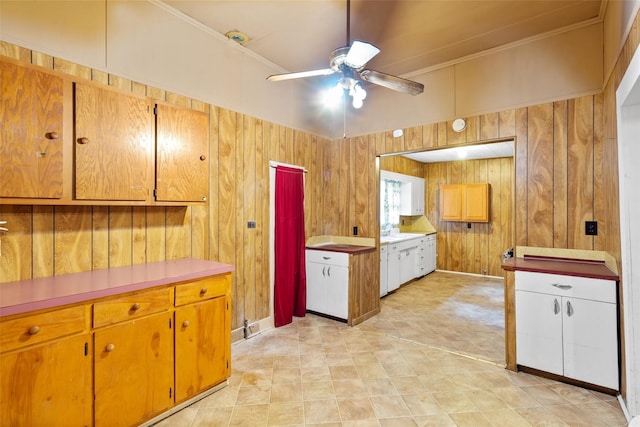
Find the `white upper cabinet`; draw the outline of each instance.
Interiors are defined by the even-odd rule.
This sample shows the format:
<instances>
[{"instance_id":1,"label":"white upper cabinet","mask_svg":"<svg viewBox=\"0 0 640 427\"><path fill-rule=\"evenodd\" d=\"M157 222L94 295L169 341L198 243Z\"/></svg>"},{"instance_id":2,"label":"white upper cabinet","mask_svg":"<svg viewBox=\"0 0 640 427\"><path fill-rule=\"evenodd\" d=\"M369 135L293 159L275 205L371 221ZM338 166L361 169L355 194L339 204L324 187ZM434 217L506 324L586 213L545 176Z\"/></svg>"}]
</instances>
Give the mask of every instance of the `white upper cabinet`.
<instances>
[{"instance_id":1,"label":"white upper cabinet","mask_svg":"<svg viewBox=\"0 0 640 427\"><path fill-rule=\"evenodd\" d=\"M424 178L407 175L386 171L382 170L381 173L381 180L391 180L400 182L400 215L412 216L419 215L424 215L425 205L424 195L425 191L425 182Z\"/></svg>"}]
</instances>

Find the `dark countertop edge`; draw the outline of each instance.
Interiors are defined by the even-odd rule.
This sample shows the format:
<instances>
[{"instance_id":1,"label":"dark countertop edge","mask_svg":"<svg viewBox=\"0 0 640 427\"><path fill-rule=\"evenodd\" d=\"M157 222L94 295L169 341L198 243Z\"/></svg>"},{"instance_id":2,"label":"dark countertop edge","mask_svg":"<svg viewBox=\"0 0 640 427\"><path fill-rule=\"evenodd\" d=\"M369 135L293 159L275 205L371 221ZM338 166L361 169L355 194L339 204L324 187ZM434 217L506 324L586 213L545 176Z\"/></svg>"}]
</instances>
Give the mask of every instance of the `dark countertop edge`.
<instances>
[{"instance_id":1,"label":"dark countertop edge","mask_svg":"<svg viewBox=\"0 0 640 427\"><path fill-rule=\"evenodd\" d=\"M119 280L109 286L102 286L84 291L69 293L62 291L56 296L35 297L30 301L15 303L7 302L2 298L0 309L0 317L22 314L43 309L51 309L72 304L82 303L105 297L158 287L180 282L198 279L213 275L229 273L235 270L235 266L218 262L189 258L184 258L137 265L89 271L20 281L0 283L0 294L6 293L7 287L20 287L20 294L38 294L37 290L29 289L41 286L49 286L68 280L91 280L92 275L99 276L104 282L114 272L123 273ZM137 271L154 271L153 267L168 266L179 266L183 264L186 266L195 265L195 270L186 272L177 272L171 268L158 270L150 276L140 275ZM122 276L130 275L135 278L129 282L122 281ZM174 274L162 274L166 272Z\"/></svg>"},{"instance_id":2,"label":"dark countertop edge","mask_svg":"<svg viewBox=\"0 0 640 427\"><path fill-rule=\"evenodd\" d=\"M327 244L319 246L307 246L306 249L315 250L334 252L340 252L352 254L358 254L373 251L377 248L376 247L370 246L351 245L339 244L331 245L333 244Z\"/></svg>"},{"instance_id":3,"label":"dark countertop edge","mask_svg":"<svg viewBox=\"0 0 640 427\"><path fill-rule=\"evenodd\" d=\"M502 264L502 268L507 271L521 271L536 272L552 274L608 280L619 281L619 276L609 269L603 262L597 261L572 260L561 258L554 259L550 258L538 258L528 259L515 257L508 260Z\"/></svg>"}]
</instances>

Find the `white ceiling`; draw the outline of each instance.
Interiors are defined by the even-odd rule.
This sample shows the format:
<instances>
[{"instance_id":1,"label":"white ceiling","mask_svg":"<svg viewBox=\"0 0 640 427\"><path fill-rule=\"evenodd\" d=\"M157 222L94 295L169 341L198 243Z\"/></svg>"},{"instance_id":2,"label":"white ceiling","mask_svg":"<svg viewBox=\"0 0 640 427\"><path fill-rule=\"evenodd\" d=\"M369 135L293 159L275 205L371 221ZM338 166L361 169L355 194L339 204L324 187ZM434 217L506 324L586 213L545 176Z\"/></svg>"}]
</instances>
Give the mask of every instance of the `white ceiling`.
<instances>
[{"instance_id":1,"label":"white ceiling","mask_svg":"<svg viewBox=\"0 0 640 427\"><path fill-rule=\"evenodd\" d=\"M416 153L404 154L405 157L421 162L426 163L444 162L475 159L483 159L507 157L512 157L514 154L514 140L508 141L447 148L425 151Z\"/></svg>"},{"instance_id":2,"label":"white ceiling","mask_svg":"<svg viewBox=\"0 0 640 427\"><path fill-rule=\"evenodd\" d=\"M425 71L495 48L538 36L601 20L602 0L417 0L401 1L351 0L351 41L358 39L374 44L382 50L366 67L374 70L407 78ZM162 0L166 5L223 35L229 31L241 31L250 38L244 46L258 56L273 64L283 72L305 71L328 68L330 54L334 49L347 44L346 25L347 0L284 0L280 1L248 0ZM311 85L325 83L330 76L306 78Z\"/></svg>"}]
</instances>

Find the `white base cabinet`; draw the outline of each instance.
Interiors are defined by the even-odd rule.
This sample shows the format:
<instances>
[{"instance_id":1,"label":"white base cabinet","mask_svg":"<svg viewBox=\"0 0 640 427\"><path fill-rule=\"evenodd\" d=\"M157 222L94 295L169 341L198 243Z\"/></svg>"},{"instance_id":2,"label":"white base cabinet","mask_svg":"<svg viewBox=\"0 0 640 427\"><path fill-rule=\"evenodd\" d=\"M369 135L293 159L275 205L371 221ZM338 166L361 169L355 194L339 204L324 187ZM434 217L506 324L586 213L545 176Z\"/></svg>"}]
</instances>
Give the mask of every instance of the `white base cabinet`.
<instances>
[{"instance_id":1,"label":"white base cabinet","mask_svg":"<svg viewBox=\"0 0 640 427\"><path fill-rule=\"evenodd\" d=\"M347 320L349 313L348 309L349 297L349 254L338 252L307 249L306 253L307 301L307 310Z\"/></svg>"},{"instance_id":2,"label":"white base cabinet","mask_svg":"<svg viewBox=\"0 0 640 427\"><path fill-rule=\"evenodd\" d=\"M416 278L421 277L435 270L436 268L436 234L431 234L425 236L417 237L390 243L380 246L381 265L380 270L380 296L382 297L397 289L403 284Z\"/></svg>"},{"instance_id":3,"label":"white base cabinet","mask_svg":"<svg viewBox=\"0 0 640 427\"><path fill-rule=\"evenodd\" d=\"M615 390L619 390L618 346L617 285L616 281L522 271L515 271L516 314L516 352L517 364L533 368Z\"/></svg>"}]
</instances>

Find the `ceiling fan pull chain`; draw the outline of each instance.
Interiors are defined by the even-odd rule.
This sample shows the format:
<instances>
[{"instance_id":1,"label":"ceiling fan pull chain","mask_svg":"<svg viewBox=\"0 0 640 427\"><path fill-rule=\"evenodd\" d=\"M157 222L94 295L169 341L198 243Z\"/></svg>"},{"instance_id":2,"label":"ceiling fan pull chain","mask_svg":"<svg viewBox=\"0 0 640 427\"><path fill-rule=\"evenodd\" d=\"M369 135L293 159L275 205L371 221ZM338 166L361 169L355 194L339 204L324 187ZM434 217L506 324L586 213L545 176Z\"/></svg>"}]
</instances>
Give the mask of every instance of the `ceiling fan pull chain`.
<instances>
[{"instance_id":1,"label":"ceiling fan pull chain","mask_svg":"<svg viewBox=\"0 0 640 427\"><path fill-rule=\"evenodd\" d=\"M350 33L350 0L347 0L347 19L346 38L346 46L350 46L350 40L351 42Z\"/></svg>"}]
</instances>

